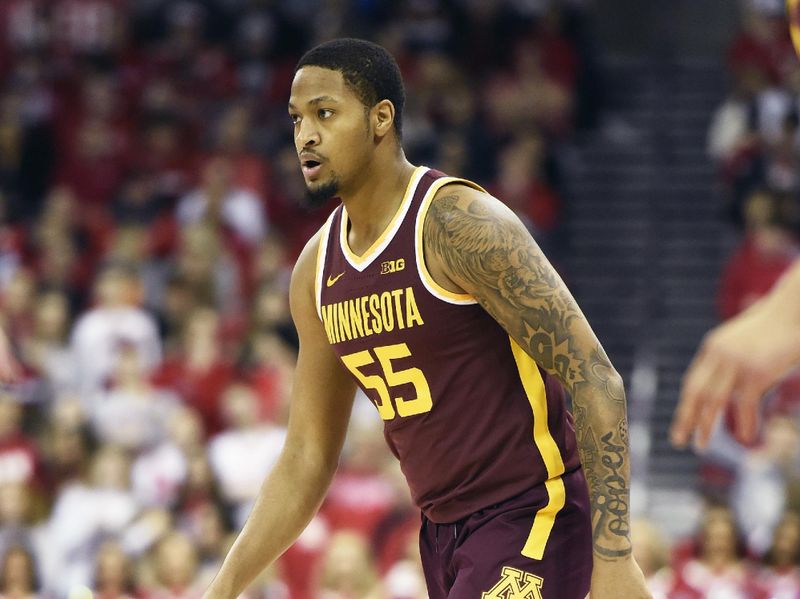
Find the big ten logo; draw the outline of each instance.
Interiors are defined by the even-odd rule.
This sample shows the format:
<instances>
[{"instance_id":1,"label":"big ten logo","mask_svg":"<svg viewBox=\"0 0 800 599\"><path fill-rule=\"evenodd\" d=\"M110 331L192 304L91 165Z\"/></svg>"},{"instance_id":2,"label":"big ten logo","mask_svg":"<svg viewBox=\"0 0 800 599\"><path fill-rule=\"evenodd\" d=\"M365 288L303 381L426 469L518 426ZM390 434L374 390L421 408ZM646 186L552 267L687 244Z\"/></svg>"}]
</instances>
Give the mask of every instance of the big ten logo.
<instances>
[{"instance_id":1,"label":"big ten logo","mask_svg":"<svg viewBox=\"0 0 800 599\"><path fill-rule=\"evenodd\" d=\"M402 258L394 260L387 261L381 262L381 267L380 274L388 274L398 272L404 270L405 266L405 260Z\"/></svg>"}]
</instances>

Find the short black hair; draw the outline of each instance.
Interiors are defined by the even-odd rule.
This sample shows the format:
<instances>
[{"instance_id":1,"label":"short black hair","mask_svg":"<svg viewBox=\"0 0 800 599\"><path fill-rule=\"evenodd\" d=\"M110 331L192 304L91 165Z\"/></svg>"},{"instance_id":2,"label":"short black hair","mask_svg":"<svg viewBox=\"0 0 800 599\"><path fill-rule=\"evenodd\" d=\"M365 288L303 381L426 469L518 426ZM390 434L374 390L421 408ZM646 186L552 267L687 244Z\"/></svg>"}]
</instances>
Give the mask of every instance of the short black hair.
<instances>
[{"instance_id":1,"label":"short black hair","mask_svg":"<svg viewBox=\"0 0 800 599\"><path fill-rule=\"evenodd\" d=\"M405 99L405 93L400 70L393 56L384 48L374 43L364 40L352 38L340 38L323 43L313 48L304 54L295 67L295 72L306 66L315 66L341 72L345 81L368 109L384 99L391 101L395 109L394 126L399 139L402 135L402 117Z\"/></svg>"}]
</instances>

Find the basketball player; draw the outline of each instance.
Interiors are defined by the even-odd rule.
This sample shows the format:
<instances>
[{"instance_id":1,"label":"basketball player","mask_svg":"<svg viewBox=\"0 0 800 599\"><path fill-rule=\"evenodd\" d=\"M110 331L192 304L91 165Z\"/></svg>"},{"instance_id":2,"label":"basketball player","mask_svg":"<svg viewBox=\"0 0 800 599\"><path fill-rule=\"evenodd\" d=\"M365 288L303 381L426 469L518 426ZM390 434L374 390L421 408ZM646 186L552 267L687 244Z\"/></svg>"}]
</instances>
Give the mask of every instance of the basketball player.
<instances>
[{"instance_id":1,"label":"basketball player","mask_svg":"<svg viewBox=\"0 0 800 599\"><path fill-rule=\"evenodd\" d=\"M796 262L768 294L739 315L713 329L706 337L685 376L679 404L672 427L672 441L679 446L685 446L693 435L698 448L705 447L720 413L732 401L736 411L736 435L744 441L753 441L758 427L758 409L765 392L787 374L790 369L800 365L800 260Z\"/></svg>"},{"instance_id":2,"label":"basketball player","mask_svg":"<svg viewBox=\"0 0 800 599\"><path fill-rule=\"evenodd\" d=\"M250 516L208 592L207 598L233 599L298 536L316 511L334 474L347 427L356 385L362 387L384 421L387 443L399 461L422 516L420 546L430 599L518 598L583 599L591 589L591 599L637 599L651 596L632 556L629 532L629 461L624 386L572 296L522 224L509 209L474 184L407 162L401 144L404 92L397 64L383 48L361 40L330 41L309 51L298 63L288 103L296 147L310 197L321 202L335 196L343 201L302 252L293 273L289 300L301 341L287 437L281 457L263 487ZM565 408L564 388L572 393L576 426Z\"/></svg>"}]
</instances>

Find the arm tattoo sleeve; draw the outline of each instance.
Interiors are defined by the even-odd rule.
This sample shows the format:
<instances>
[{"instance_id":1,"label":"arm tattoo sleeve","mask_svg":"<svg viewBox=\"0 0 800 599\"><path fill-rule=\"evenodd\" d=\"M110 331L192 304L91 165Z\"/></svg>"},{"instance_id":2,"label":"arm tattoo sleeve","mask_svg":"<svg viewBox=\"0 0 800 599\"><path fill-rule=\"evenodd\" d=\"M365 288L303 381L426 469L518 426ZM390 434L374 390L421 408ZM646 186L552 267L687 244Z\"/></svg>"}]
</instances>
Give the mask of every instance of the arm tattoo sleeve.
<instances>
[{"instance_id":1,"label":"arm tattoo sleeve","mask_svg":"<svg viewBox=\"0 0 800 599\"><path fill-rule=\"evenodd\" d=\"M447 273L477 300L544 369L557 376L572 396L579 452L588 482L592 508L594 551L597 558L609 560L625 557L631 552L629 533L629 459L625 394L622 382L569 291L522 224L507 209L485 195L467 192L438 198L432 202L425 224L425 250L439 261Z\"/></svg>"}]
</instances>

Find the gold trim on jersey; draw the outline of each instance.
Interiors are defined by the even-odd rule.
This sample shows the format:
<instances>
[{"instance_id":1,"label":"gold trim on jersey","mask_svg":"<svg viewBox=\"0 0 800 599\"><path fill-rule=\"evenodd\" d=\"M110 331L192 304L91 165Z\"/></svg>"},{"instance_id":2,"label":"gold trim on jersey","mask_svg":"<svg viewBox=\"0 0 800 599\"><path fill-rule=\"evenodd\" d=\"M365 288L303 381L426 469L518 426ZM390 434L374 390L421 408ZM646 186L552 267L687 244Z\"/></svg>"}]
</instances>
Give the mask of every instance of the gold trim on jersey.
<instances>
[{"instance_id":1,"label":"gold trim on jersey","mask_svg":"<svg viewBox=\"0 0 800 599\"><path fill-rule=\"evenodd\" d=\"M320 230L320 236L315 267L315 303L318 316L322 320L321 297L324 275L324 268L331 225L336 210L333 210Z\"/></svg>"},{"instance_id":2,"label":"gold trim on jersey","mask_svg":"<svg viewBox=\"0 0 800 599\"><path fill-rule=\"evenodd\" d=\"M444 288L438 284L428 270L424 257L424 245L423 241L425 216L437 191L447 184L456 183L461 183L482 191L486 191L471 181L454 177L442 177L433 183L423 199L419 208L415 226L415 249L417 268L420 278L427 290L436 298L449 303L459 305L471 305L478 302L469 294L455 293Z\"/></svg>"},{"instance_id":3,"label":"gold trim on jersey","mask_svg":"<svg viewBox=\"0 0 800 599\"><path fill-rule=\"evenodd\" d=\"M524 556L541 561L558 512L565 506L566 493L562 475L566 471L560 450L549 429L548 420L548 406L545 385L536 363L516 342L513 338L509 337L512 351L525 392L533 412L533 437L536 446L541 455L547 471L548 479L545 484L549 499L547 504L537 511L527 542L521 552Z\"/></svg>"},{"instance_id":4,"label":"gold trim on jersey","mask_svg":"<svg viewBox=\"0 0 800 599\"><path fill-rule=\"evenodd\" d=\"M399 207L389 224L381 234L365 252L359 256L350 249L347 237L348 225L348 216L346 208L342 205L342 214L340 232L340 244L343 254L350 265L360 272L366 269L387 246L392 240L402 224L409 208L419 181L427 171L427 167L420 166L415 169L410 179Z\"/></svg>"}]
</instances>

